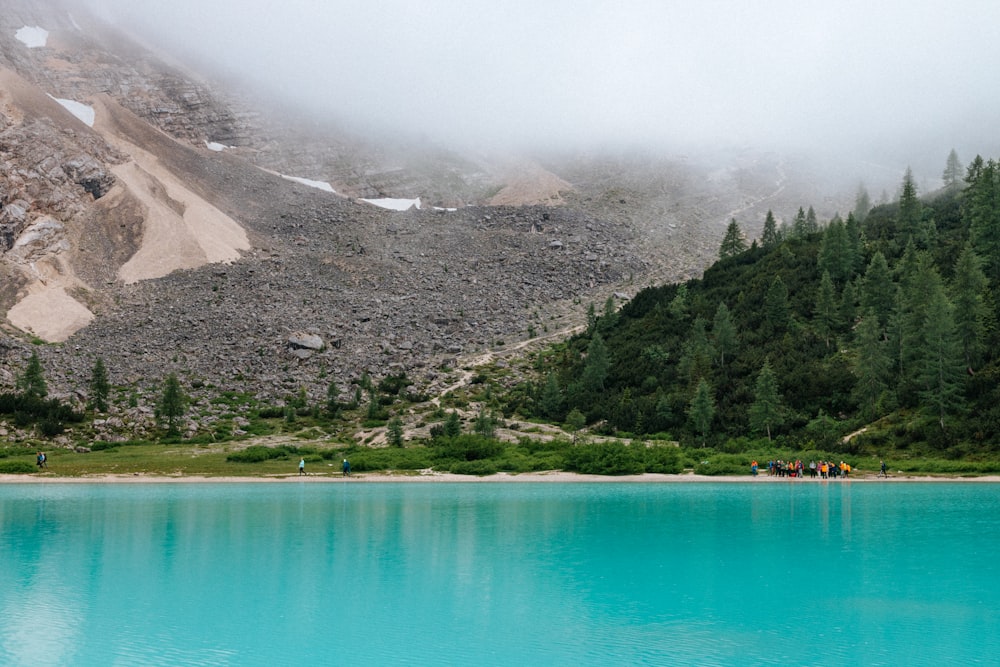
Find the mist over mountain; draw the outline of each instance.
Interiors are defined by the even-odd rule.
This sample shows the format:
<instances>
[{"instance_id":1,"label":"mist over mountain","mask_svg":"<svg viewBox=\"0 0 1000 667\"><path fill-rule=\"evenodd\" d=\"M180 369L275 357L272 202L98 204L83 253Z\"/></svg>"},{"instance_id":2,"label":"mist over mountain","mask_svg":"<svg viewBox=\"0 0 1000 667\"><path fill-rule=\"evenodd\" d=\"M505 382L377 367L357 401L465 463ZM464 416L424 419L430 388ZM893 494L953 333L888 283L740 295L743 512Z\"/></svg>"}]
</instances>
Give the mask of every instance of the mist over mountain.
<instances>
[{"instance_id":1,"label":"mist over mountain","mask_svg":"<svg viewBox=\"0 0 1000 667\"><path fill-rule=\"evenodd\" d=\"M300 0L277 4L217 0L213 2L134 3L121 0L90 0L101 13L179 58L252 84L321 117L335 118L374 133L401 131L447 147L542 149L651 148L689 154L735 146L805 155L835 172L867 162L938 176L943 158L954 147L964 159L994 151L1000 110L988 63L1000 60L1000 42L994 38L1000 10L993 2L961 2L929 11L898 0L887 2L805 3L782 0L739 6L726 2L545 2L443 2L317 3Z\"/></svg>"}]
</instances>

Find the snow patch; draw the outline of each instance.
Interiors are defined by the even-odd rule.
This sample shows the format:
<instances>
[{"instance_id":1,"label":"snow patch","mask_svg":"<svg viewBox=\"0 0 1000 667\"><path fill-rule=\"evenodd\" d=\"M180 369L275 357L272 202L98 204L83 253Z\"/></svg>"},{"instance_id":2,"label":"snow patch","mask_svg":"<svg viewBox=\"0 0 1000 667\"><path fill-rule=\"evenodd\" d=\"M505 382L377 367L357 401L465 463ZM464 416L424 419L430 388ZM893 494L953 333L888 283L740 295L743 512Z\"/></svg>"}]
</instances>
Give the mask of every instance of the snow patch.
<instances>
[{"instance_id":1,"label":"snow patch","mask_svg":"<svg viewBox=\"0 0 1000 667\"><path fill-rule=\"evenodd\" d=\"M307 179L299 177L290 176L282 174L282 178L308 186L316 188L330 193L337 194L333 188L329 183L325 182Z\"/></svg>"},{"instance_id":2,"label":"snow patch","mask_svg":"<svg viewBox=\"0 0 1000 667\"><path fill-rule=\"evenodd\" d=\"M38 48L45 47L47 42L48 32L42 28L36 26L34 27L24 26L15 33L16 38L29 48Z\"/></svg>"},{"instance_id":3,"label":"snow patch","mask_svg":"<svg viewBox=\"0 0 1000 667\"><path fill-rule=\"evenodd\" d=\"M383 208L398 211L406 211L415 206L418 210L421 208L420 198L412 199L388 198L380 198L376 199L361 199L361 201Z\"/></svg>"},{"instance_id":4,"label":"snow patch","mask_svg":"<svg viewBox=\"0 0 1000 667\"><path fill-rule=\"evenodd\" d=\"M93 108L89 106L73 100L55 98L50 95L51 98L56 101L77 118L90 127L93 127L95 120L95 112Z\"/></svg>"},{"instance_id":5,"label":"snow patch","mask_svg":"<svg viewBox=\"0 0 1000 667\"><path fill-rule=\"evenodd\" d=\"M226 145L219 143L206 141L205 143L207 148L212 151L219 152L224 151L227 147Z\"/></svg>"}]
</instances>

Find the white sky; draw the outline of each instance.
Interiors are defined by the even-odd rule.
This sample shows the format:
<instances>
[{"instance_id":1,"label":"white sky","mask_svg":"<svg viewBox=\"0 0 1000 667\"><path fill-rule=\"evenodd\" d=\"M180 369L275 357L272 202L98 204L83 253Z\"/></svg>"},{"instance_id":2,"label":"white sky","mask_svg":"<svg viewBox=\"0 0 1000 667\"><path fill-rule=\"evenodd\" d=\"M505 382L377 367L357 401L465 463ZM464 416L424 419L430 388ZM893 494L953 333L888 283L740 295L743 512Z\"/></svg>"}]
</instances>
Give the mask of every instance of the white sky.
<instances>
[{"instance_id":1,"label":"white sky","mask_svg":"<svg viewBox=\"0 0 1000 667\"><path fill-rule=\"evenodd\" d=\"M402 128L437 141L472 144L580 146L598 144L751 144L761 147L857 150L922 141L941 163L953 146L964 160L996 148L1000 111L997 65L1000 61L1000 3L995 0L954 0L942 4L919 0L517 0L268 0L173 0L169 3L126 0L88 0L104 6L115 20L137 26L171 47L178 57L213 61L228 71L259 81L278 94L328 116L358 120L376 129Z\"/></svg>"}]
</instances>

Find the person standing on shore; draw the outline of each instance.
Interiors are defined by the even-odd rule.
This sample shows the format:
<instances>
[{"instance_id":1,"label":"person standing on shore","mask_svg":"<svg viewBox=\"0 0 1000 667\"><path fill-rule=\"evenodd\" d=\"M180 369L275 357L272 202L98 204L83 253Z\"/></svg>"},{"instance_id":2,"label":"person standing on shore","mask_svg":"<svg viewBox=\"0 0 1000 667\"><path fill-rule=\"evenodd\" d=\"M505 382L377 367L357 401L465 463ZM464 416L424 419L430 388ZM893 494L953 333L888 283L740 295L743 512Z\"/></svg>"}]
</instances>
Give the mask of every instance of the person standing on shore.
<instances>
[{"instance_id":1,"label":"person standing on shore","mask_svg":"<svg viewBox=\"0 0 1000 667\"><path fill-rule=\"evenodd\" d=\"M351 470L349 461L345 458L342 464L342 477L346 477L351 475Z\"/></svg>"},{"instance_id":2,"label":"person standing on shore","mask_svg":"<svg viewBox=\"0 0 1000 667\"><path fill-rule=\"evenodd\" d=\"M887 478L887 469L885 461L881 459L880 464L880 471L877 477L883 477Z\"/></svg>"},{"instance_id":3,"label":"person standing on shore","mask_svg":"<svg viewBox=\"0 0 1000 667\"><path fill-rule=\"evenodd\" d=\"M299 475L304 475L305 473L304 466L305 468L305 463L304 458L301 458L299 464Z\"/></svg>"}]
</instances>

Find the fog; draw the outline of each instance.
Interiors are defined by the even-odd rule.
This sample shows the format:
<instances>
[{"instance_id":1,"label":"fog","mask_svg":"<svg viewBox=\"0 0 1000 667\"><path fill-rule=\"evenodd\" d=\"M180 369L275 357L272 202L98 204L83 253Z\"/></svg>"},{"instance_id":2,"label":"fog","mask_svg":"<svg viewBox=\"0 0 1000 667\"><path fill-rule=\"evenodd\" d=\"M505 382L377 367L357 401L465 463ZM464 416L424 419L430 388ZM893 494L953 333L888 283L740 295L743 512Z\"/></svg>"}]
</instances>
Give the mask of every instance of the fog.
<instances>
[{"instance_id":1,"label":"fog","mask_svg":"<svg viewBox=\"0 0 1000 667\"><path fill-rule=\"evenodd\" d=\"M99 12L190 63L212 63L221 73L260 85L262 90L326 117L358 123L373 132L403 130L444 145L568 148L662 146L685 150L737 146L843 155L897 167L928 162L939 174L949 150L955 147L964 161L997 150L1000 119L996 65L1000 60L1000 4L992 0L959 0L949 3L783 0L746 3L727 0L508 0L336 1L178 0L140 3L133 0L90 0Z\"/></svg>"}]
</instances>

